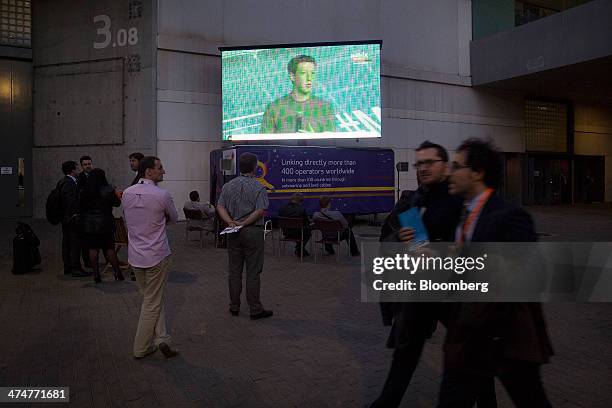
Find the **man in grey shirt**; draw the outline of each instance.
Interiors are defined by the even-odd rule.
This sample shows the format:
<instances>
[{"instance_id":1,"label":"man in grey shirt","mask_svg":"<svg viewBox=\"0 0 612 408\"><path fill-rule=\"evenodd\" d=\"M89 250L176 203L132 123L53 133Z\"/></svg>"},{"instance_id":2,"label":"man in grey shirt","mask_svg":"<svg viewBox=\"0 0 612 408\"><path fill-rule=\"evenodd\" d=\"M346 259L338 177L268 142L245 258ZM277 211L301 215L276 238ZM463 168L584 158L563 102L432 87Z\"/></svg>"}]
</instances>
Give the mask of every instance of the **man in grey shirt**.
<instances>
[{"instance_id":1,"label":"man in grey shirt","mask_svg":"<svg viewBox=\"0 0 612 408\"><path fill-rule=\"evenodd\" d=\"M246 265L246 295L250 310L250 317L255 320L272 316L274 312L264 309L260 301L260 274L263 268L264 255L263 224L263 215L269 204L266 189L254 177L257 164L257 157L250 153L243 153L239 159L240 175L223 186L217 205L217 210L220 218L231 227L242 226L237 232L228 234L227 241L229 265L230 314L238 317L240 308L240 298L242 290L242 273Z\"/></svg>"},{"instance_id":2,"label":"man in grey shirt","mask_svg":"<svg viewBox=\"0 0 612 408\"><path fill-rule=\"evenodd\" d=\"M331 209L331 199L327 196L322 196L319 201L320 207L320 211L313 214L313 220L336 221L340 223L344 229L340 236L340 240L345 240L349 243L350 251L352 256L360 256L360 252L353 233L349 226L349 224L341 212ZM325 250L332 256L335 252L331 244L325 244ZM335 240L339 237L336 236L329 236L325 239Z\"/></svg>"}]
</instances>

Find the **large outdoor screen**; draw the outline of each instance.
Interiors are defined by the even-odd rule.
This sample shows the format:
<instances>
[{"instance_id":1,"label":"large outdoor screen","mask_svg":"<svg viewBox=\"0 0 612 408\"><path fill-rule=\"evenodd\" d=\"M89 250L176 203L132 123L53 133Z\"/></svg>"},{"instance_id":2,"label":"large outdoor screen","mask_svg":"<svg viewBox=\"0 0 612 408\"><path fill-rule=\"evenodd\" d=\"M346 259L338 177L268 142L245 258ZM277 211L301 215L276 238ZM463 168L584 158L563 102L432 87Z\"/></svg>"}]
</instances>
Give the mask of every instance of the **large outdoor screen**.
<instances>
[{"instance_id":1,"label":"large outdoor screen","mask_svg":"<svg viewBox=\"0 0 612 408\"><path fill-rule=\"evenodd\" d=\"M274 140L340 138L368 138L381 137L380 79L380 41L338 44L311 44L296 46L273 46L242 48L222 48L222 80L223 140Z\"/></svg>"}]
</instances>

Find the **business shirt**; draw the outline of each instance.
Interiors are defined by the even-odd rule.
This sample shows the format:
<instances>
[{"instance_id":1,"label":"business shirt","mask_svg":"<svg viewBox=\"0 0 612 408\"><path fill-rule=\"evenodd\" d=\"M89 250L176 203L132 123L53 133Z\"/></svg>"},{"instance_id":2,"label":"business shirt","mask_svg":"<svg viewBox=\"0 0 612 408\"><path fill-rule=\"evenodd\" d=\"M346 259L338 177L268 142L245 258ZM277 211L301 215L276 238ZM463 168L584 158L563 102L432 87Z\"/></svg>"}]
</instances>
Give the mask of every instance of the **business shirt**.
<instances>
[{"instance_id":1,"label":"business shirt","mask_svg":"<svg viewBox=\"0 0 612 408\"><path fill-rule=\"evenodd\" d=\"M253 177L241 175L224 184L219 199L218 204L224 207L234 221L244 221L254 210L264 210L268 208L269 203L265 187L261 184ZM263 226L263 217L260 217L253 225Z\"/></svg>"},{"instance_id":2,"label":"business shirt","mask_svg":"<svg viewBox=\"0 0 612 408\"><path fill-rule=\"evenodd\" d=\"M88 179L89 175L89 173L82 171L78 176L76 179L77 185L79 189L80 190L84 189Z\"/></svg>"},{"instance_id":3,"label":"business shirt","mask_svg":"<svg viewBox=\"0 0 612 408\"><path fill-rule=\"evenodd\" d=\"M147 179L141 179L138 183L128 188L123 192L122 203L126 225L128 232L128 261L130 265L140 268L149 268L158 264L171 253L166 232L166 225L177 222L178 215L171 196L167 191L160 188L152 181Z\"/></svg>"},{"instance_id":4,"label":"business shirt","mask_svg":"<svg viewBox=\"0 0 612 408\"><path fill-rule=\"evenodd\" d=\"M482 192L471 200L464 203L464 207L465 215L462 219L462 222L459 223L456 229L455 236L455 241L459 242L460 240L464 224L467 219L468 215L473 211L476 205L481 198L486 192ZM480 214L477 214L473 221L466 232L465 238L467 242L471 241L472 235L475 227L478 221Z\"/></svg>"}]
</instances>

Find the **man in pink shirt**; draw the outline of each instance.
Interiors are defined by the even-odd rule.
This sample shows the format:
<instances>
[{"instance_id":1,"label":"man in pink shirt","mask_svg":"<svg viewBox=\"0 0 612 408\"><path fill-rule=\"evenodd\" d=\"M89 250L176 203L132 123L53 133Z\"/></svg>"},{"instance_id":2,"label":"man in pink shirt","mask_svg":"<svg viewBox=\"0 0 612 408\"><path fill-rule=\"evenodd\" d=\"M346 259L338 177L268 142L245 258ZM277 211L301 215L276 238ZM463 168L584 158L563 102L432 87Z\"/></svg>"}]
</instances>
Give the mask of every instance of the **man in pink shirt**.
<instances>
[{"instance_id":1,"label":"man in pink shirt","mask_svg":"<svg viewBox=\"0 0 612 408\"><path fill-rule=\"evenodd\" d=\"M171 253L166 232L166 224L178 222L178 215L171 196L167 191L158 187L157 183L163 180L164 169L158 157L147 156L140 161L139 173L143 176L136 184L123 191L122 203L128 234L128 261L134 270L140 291L144 295L133 350L134 357L138 359L147 356L159 348L166 358L177 356L177 351L170 348L171 337L167 334L164 303L164 293L169 270Z\"/></svg>"}]
</instances>

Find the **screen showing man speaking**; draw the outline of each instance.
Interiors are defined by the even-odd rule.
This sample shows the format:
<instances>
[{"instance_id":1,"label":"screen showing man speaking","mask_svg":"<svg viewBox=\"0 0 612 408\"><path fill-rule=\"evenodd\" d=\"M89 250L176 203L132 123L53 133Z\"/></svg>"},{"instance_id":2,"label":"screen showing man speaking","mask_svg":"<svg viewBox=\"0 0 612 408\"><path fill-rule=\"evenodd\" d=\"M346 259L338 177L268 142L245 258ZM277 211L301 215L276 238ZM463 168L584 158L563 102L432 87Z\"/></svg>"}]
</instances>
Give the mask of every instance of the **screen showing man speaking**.
<instances>
[{"instance_id":1,"label":"screen showing man speaking","mask_svg":"<svg viewBox=\"0 0 612 408\"><path fill-rule=\"evenodd\" d=\"M380 42L329 44L252 48L222 48L222 78L223 140L269 140L343 138L368 138L381 137L380 80Z\"/></svg>"}]
</instances>

